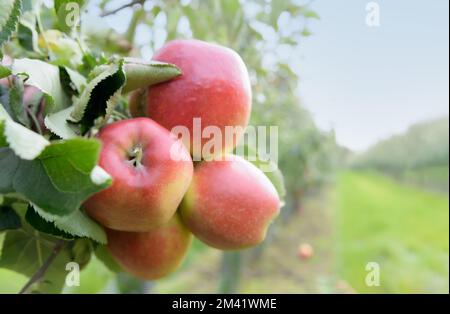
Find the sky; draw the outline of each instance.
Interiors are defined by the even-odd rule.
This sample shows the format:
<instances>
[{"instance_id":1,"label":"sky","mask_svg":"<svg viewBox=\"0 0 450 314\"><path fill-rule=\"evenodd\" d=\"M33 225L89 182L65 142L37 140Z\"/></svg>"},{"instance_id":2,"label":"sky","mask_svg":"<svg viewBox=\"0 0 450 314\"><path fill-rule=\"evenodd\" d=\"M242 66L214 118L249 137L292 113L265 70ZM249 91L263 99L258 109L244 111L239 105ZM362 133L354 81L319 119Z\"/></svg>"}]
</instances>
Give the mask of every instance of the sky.
<instances>
[{"instance_id":1,"label":"sky","mask_svg":"<svg viewBox=\"0 0 450 314\"><path fill-rule=\"evenodd\" d=\"M295 64L301 77L299 91L303 104L311 111L316 122L323 129L334 129L338 143L357 151L362 151L377 141L395 133L404 132L411 124L449 114L449 2L445 0L422 1L418 0L383 0L375 1L379 6L380 26L370 27L366 25L366 4L370 1L358 0L335 1L317 0L311 5L322 19L309 25L314 35L305 39L300 47Z\"/></svg>"},{"instance_id":2,"label":"sky","mask_svg":"<svg viewBox=\"0 0 450 314\"><path fill-rule=\"evenodd\" d=\"M308 26L314 35L305 38L292 58L292 64L300 75L299 93L302 105L308 108L318 126L325 130L334 129L338 143L356 151L362 151L378 141L396 133L404 132L411 124L448 115L449 97L449 2L445 0L426 1L422 0L316 0L310 5L321 17L319 21L311 22ZM107 24L119 31L125 31L132 10L123 10L119 14L106 18ZM379 7L379 27L369 27L366 23L366 7L367 3L376 3ZM136 39L139 45L141 39L146 40L151 34L148 29L138 27ZM110 8L115 8L129 1L121 0L114 0ZM146 58L151 56L151 48L142 51ZM92 22L98 24L99 20L96 15Z\"/></svg>"}]
</instances>

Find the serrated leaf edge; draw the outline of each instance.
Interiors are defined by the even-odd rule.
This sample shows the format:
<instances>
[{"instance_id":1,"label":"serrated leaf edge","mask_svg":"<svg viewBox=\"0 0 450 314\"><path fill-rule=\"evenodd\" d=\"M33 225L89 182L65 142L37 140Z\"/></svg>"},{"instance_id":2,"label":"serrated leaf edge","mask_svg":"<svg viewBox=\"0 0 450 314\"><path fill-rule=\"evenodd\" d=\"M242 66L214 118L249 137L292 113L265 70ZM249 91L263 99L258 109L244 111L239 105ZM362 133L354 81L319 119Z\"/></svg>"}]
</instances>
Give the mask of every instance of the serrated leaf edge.
<instances>
[{"instance_id":1,"label":"serrated leaf edge","mask_svg":"<svg viewBox=\"0 0 450 314\"><path fill-rule=\"evenodd\" d=\"M98 84L109 77L110 77L117 73L120 69L120 65L115 63L111 63L113 64L108 65L108 69L99 73L95 77L88 81L88 82L80 96L76 97L75 98L73 111L71 112L69 120L76 123L81 121L84 115L87 106L90 100L93 91ZM98 66L91 71L93 72L98 71L101 66Z\"/></svg>"},{"instance_id":2,"label":"serrated leaf edge","mask_svg":"<svg viewBox=\"0 0 450 314\"><path fill-rule=\"evenodd\" d=\"M32 160L39 156L44 149L51 143L42 136L13 121L4 108L0 103L0 120L4 121L4 135L9 146L14 152L18 156L22 159L28 160ZM20 140L12 140L13 136L18 134L20 134Z\"/></svg>"},{"instance_id":3,"label":"serrated leaf edge","mask_svg":"<svg viewBox=\"0 0 450 314\"><path fill-rule=\"evenodd\" d=\"M0 47L2 47L4 43L8 41L13 33L16 29L22 12L22 0L14 0L13 5L11 9L10 14L4 25L0 26L1 27L0 32Z\"/></svg>"},{"instance_id":4,"label":"serrated leaf edge","mask_svg":"<svg viewBox=\"0 0 450 314\"><path fill-rule=\"evenodd\" d=\"M72 235L82 237L86 237L96 241L101 244L106 244L107 242L106 234L101 226L90 218L83 212L80 210L75 211L68 215L64 216L58 216L50 214L46 212L35 204L31 203L32 206L38 215L48 222L52 222L55 226L57 228ZM81 215L82 219L87 219L88 223L99 233L97 236L94 236L88 232L84 232L72 227L72 224L74 219L74 215Z\"/></svg>"}]
</instances>

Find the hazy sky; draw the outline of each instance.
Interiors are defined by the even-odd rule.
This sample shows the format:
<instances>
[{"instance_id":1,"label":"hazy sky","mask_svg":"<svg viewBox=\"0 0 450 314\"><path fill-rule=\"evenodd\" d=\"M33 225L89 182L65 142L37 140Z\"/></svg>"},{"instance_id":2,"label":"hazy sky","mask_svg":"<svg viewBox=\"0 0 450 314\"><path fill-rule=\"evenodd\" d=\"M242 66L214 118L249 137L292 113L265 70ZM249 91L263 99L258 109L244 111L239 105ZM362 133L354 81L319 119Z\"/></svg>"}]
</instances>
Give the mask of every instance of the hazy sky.
<instances>
[{"instance_id":1,"label":"hazy sky","mask_svg":"<svg viewBox=\"0 0 450 314\"><path fill-rule=\"evenodd\" d=\"M415 122L448 114L449 110L449 12L449 2L445 0L422 1L418 0L384 0L376 1L380 8L380 27L370 27L366 26L366 4L370 1L358 0L334 1L316 0L311 7L322 17L320 21L311 23L310 28L314 35L304 40L300 50L298 64L301 75L300 93L302 97L302 104L309 108L319 126L326 129L335 128L338 142L352 149L361 150L367 148L372 143L393 133L402 131Z\"/></svg>"},{"instance_id":2,"label":"hazy sky","mask_svg":"<svg viewBox=\"0 0 450 314\"><path fill-rule=\"evenodd\" d=\"M449 60L449 4L448 0L381 0L377 1L357 0L315 0L311 7L322 17L319 21L310 23L309 27L314 35L305 39L293 57L293 61L302 77L299 91L303 104L311 111L317 124L324 129L335 129L338 143L356 150L363 150L380 139L405 130L412 123L449 114L449 95ZM380 27L370 27L366 25L366 5L370 2L378 3L380 8ZM125 30L132 10L125 10L105 20L111 26L120 31ZM141 44L151 36L148 29L138 28L136 41ZM129 1L115 0L110 7L114 8ZM150 48L143 50L144 55L151 54ZM92 20L96 24L100 23L98 17Z\"/></svg>"}]
</instances>

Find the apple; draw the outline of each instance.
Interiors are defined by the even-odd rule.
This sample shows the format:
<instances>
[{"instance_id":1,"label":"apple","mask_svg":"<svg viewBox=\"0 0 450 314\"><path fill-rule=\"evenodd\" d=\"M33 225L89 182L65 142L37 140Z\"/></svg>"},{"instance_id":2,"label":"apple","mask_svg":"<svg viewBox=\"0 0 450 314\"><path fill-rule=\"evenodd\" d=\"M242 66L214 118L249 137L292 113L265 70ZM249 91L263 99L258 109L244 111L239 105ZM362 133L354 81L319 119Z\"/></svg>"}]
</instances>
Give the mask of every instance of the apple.
<instances>
[{"instance_id":1,"label":"apple","mask_svg":"<svg viewBox=\"0 0 450 314\"><path fill-rule=\"evenodd\" d=\"M132 116L135 117L144 117L146 116L145 111L145 109L147 101L146 96L147 98L147 90L145 89L136 89L138 90L134 90L129 93L129 110Z\"/></svg>"},{"instance_id":2,"label":"apple","mask_svg":"<svg viewBox=\"0 0 450 314\"><path fill-rule=\"evenodd\" d=\"M23 102L24 108L29 119L33 121L31 124L31 129L36 132L39 132L43 134L47 134L48 130L45 126L44 122L45 112L45 100L41 91L37 88L31 85L26 85L25 83L23 91ZM13 82L13 79L19 79L12 76L11 76L0 79L0 84L7 92ZM5 55L0 64L5 65L9 65L13 62L11 58Z\"/></svg>"},{"instance_id":3,"label":"apple","mask_svg":"<svg viewBox=\"0 0 450 314\"><path fill-rule=\"evenodd\" d=\"M298 248L298 257L302 260L307 260L311 258L314 254L314 250L312 246L308 243L302 243Z\"/></svg>"},{"instance_id":4,"label":"apple","mask_svg":"<svg viewBox=\"0 0 450 314\"><path fill-rule=\"evenodd\" d=\"M100 130L98 138L103 143L98 164L112 176L112 186L92 196L84 203L84 207L89 215L104 226L113 229L125 231L147 231L167 223L174 214L184 195L189 186L193 173L193 164L189 154L181 142L174 137L170 132L150 119L146 118L137 118L111 123Z\"/></svg>"},{"instance_id":5,"label":"apple","mask_svg":"<svg viewBox=\"0 0 450 314\"><path fill-rule=\"evenodd\" d=\"M258 244L264 240L269 224L279 213L281 202L274 186L261 170L251 163L240 157L226 154L223 160L204 161L197 165L194 170L193 180L180 206L180 213L184 222L194 235L207 244L218 249L227 250L247 248Z\"/></svg>"},{"instance_id":6,"label":"apple","mask_svg":"<svg viewBox=\"0 0 450 314\"><path fill-rule=\"evenodd\" d=\"M140 279L149 280L157 279L162 277L177 269L184 259L192 241L192 235L186 227L182 223L177 213L168 223L158 228L148 232L128 232L106 229L108 241L108 250L117 263L121 266L123 270Z\"/></svg>"},{"instance_id":7,"label":"apple","mask_svg":"<svg viewBox=\"0 0 450 314\"><path fill-rule=\"evenodd\" d=\"M183 140L196 161L203 157L216 156L233 150L244 131L250 117L252 97L251 87L247 68L239 55L229 48L197 40L174 40L165 45L154 55L153 60L174 64L181 69L182 74L172 80L151 86L148 90L148 105L146 109L147 116L170 130L178 126L185 126L189 131L189 136L184 136ZM219 140L221 144L221 148L214 147L207 151L202 152L204 146L214 135L204 133L207 127L214 127L221 132ZM194 136L194 118L201 118L200 134ZM226 126L237 128L235 135L226 137ZM199 149L194 148L196 142Z\"/></svg>"}]
</instances>

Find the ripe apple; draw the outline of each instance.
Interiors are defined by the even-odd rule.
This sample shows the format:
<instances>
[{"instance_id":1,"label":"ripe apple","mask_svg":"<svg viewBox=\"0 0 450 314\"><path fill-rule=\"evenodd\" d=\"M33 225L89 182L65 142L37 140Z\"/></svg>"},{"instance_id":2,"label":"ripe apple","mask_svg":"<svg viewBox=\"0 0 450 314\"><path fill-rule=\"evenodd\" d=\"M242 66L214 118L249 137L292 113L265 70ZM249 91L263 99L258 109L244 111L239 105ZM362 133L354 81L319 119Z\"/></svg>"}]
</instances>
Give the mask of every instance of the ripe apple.
<instances>
[{"instance_id":1,"label":"ripe apple","mask_svg":"<svg viewBox=\"0 0 450 314\"><path fill-rule=\"evenodd\" d=\"M192 235L182 223L176 213L168 223L158 228L148 232L126 232L107 229L106 231L108 240L108 250L116 261L125 271L138 278L148 280L152 280L162 277L175 270L182 262L189 248L192 241Z\"/></svg>"},{"instance_id":2,"label":"ripe apple","mask_svg":"<svg viewBox=\"0 0 450 314\"><path fill-rule=\"evenodd\" d=\"M145 89L138 89L130 92L129 99L129 110L132 116L135 117L144 117L146 116L145 111L146 113L145 108L147 104L147 90Z\"/></svg>"},{"instance_id":3,"label":"ripe apple","mask_svg":"<svg viewBox=\"0 0 450 314\"><path fill-rule=\"evenodd\" d=\"M199 160L204 144L211 140L212 135L202 133L208 127L214 127L221 132L219 140L221 144L221 149L217 151L214 147L208 151L203 152L204 157L215 156L233 150L248 123L250 115L252 98L251 87L247 68L239 55L229 48L197 40L176 40L168 43L153 56L153 60L175 64L182 70L182 75L170 81L150 86L148 90L148 97L147 116L170 130L177 126L184 126L190 131L190 137L184 137L183 141L193 155L195 160ZM201 118L200 134L194 138L193 118ZM240 127L233 136L226 137L225 126L234 127ZM198 151L194 146L199 147Z\"/></svg>"},{"instance_id":4,"label":"ripe apple","mask_svg":"<svg viewBox=\"0 0 450 314\"><path fill-rule=\"evenodd\" d=\"M225 160L205 161L197 165L194 170L194 176L191 184L180 207L180 212L183 220L192 233L205 243L213 247L224 250L245 248L256 245L264 240L269 224L279 213L281 203L275 188L263 172L251 163L240 157L232 155L226 155Z\"/></svg>"},{"instance_id":5,"label":"ripe apple","mask_svg":"<svg viewBox=\"0 0 450 314\"><path fill-rule=\"evenodd\" d=\"M302 243L298 248L298 257L302 260L306 260L311 258L314 254L314 250L312 246L308 243Z\"/></svg>"},{"instance_id":6,"label":"ripe apple","mask_svg":"<svg viewBox=\"0 0 450 314\"><path fill-rule=\"evenodd\" d=\"M146 118L135 118L137 119L124 120L107 125L99 133L98 137L102 143L102 147L98 164L111 175L113 181L110 187L92 196L85 202L84 207L89 215L103 225L111 229L126 231L148 231L168 222L175 212L192 179L193 169L192 161L188 152L179 140L174 137L170 132L150 119Z\"/></svg>"},{"instance_id":7,"label":"ripe apple","mask_svg":"<svg viewBox=\"0 0 450 314\"><path fill-rule=\"evenodd\" d=\"M25 85L23 91L23 103L26 114L31 121L31 128L33 131L45 134L49 132L44 123L45 111L45 100L41 91L37 88L31 85ZM8 90L13 85L13 80L19 78L12 76L11 76L0 79L0 86ZM6 56L5 56L0 64L5 65L10 64L13 60Z\"/></svg>"}]
</instances>

